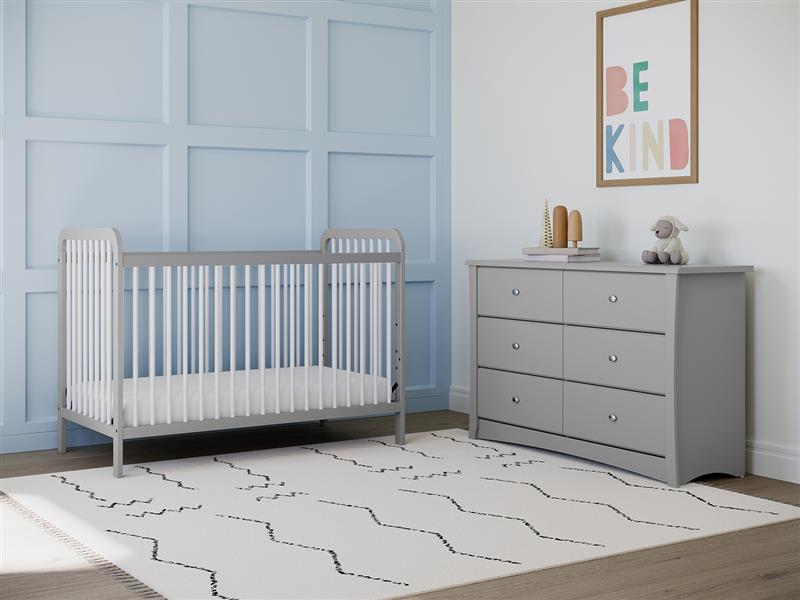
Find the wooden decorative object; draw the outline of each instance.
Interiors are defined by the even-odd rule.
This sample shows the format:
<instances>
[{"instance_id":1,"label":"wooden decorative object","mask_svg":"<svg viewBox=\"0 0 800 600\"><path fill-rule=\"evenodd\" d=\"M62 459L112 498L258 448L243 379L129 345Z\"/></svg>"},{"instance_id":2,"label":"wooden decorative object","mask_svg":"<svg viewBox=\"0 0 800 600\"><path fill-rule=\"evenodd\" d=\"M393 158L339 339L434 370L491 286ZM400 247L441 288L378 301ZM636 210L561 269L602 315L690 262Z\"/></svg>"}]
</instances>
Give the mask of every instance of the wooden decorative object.
<instances>
[{"instance_id":1,"label":"wooden decorative object","mask_svg":"<svg viewBox=\"0 0 800 600\"><path fill-rule=\"evenodd\" d=\"M542 216L539 245L541 247L553 247L553 236L550 218L548 202L545 198Z\"/></svg>"},{"instance_id":2,"label":"wooden decorative object","mask_svg":"<svg viewBox=\"0 0 800 600\"><path fill-rule=\"evenodd\" d=\"M578 242L582 240L583 231L582 228L582 217L580 212L576 210L572 210L569 214L568 225L568 232L567 236L569 241L572 242L572 247L578 247Z\"/></svg>"},{"instance_id":3,"label":"wooden decorative object","mask_svg":"<svg viewBox=\"0 0 800 600\"><path fill-rule=\"evenodd\" d=\"M557 205L553 211L553 247L560 248L567 248L567 211L566 207L562 205Z\"/></svg>"}]
</instances>

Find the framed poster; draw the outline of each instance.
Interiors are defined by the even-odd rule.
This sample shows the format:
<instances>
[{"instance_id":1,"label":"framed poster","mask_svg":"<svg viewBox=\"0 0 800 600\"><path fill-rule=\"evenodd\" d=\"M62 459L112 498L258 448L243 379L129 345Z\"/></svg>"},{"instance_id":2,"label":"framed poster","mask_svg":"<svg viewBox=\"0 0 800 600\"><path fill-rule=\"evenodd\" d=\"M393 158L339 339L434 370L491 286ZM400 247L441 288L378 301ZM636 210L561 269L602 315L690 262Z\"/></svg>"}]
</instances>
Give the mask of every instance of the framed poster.
<instances>
[{"instance_id":1,"label":"framed poster","mask_svg":"<svg viewBox=\"0 0 800 600\"><path fill-rule=\"evenodd\" d=\"M596 182L598 187L632 185L694 183L698 182L698 57L697 0L650 0L597 12Z\"/></svg>"}]
</instances>

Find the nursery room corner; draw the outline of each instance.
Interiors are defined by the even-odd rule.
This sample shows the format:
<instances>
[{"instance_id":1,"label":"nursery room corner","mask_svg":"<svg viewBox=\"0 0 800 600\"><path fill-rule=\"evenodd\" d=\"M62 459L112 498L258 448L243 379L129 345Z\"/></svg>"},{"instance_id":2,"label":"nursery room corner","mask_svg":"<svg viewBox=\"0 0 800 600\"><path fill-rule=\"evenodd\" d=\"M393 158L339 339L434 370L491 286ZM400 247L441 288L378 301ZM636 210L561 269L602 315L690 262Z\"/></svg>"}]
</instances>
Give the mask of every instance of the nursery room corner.
<instances>
[{"instance_id":1,"label":"nursery room corner","mask_svg":"<svg viewBox=\"0 0 800 600\"><path fill-rule=\"evenodd\" d=\"M0 0L0 596L5 600L104 598L319 600L380 599L704 599L800 598L800 1L778 0Z\"/></svg>"}]
</instances>

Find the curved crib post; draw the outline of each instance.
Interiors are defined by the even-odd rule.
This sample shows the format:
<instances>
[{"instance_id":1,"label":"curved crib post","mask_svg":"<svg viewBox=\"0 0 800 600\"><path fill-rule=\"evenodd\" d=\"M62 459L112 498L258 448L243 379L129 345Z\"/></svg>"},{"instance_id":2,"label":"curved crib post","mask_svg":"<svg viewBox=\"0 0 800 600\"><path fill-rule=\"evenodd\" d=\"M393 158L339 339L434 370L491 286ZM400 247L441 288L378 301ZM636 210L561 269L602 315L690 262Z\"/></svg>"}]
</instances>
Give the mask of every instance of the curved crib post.
<instances>
[{"instance_id":1,"label":"curved crib post","mask_svg":"<svg viewBox=\"0 0 800 600\"><path fill-rule=\"evenodd\" d=\"M395 300L395 312L396 318L394 322L395 340L394 348L395 352L394 362L395 376L395 401L397 405L395 411L395 440L397 444L405 444L405 364L404 331L405 279L405 243L401 232L395 228L388 229L380 228L361 228L357 229L326 229L322 234L320 240L320 248L323 253L330 253L329 243L342 239L387 240L391 243L391 250L387 245L386 252L396 252L401 255L396 267ZM327 327L329 322L328 316L327 295L324 295L323 325L325 333L325 357L329 356L328 350L330 336ZM387 286L391 287L391 277L387 276ZM328 282L324 280L320 284L324 290ZM391 373L387 372L386 377L391 381ZM388 313L387 320L392 316Z\"/></svg>"},{"instance_id":2,"label":"curved crib post","mask_svg":"<svg viewBox=\"0 0 800 600\"><path fill-rule=\"evenodd\" d=\"M58 405L57 424L59 453L67 450L66 421L71 420L112 437L114 476L122 476L122 450L124 427L122 395L123 375L123 315L124 271L121 264L122 242L119 231L113 228L66 228L61 231L58 242L59 321L58 336ZM85 351L80 324L81 309L85 318L94 317L95 347L90 347L92 355L84 354L95 366L89 379L76 363L80 358L74 354ZM102 262L96 270L92 289L85 279L79 276L79 270L88 255L79 248L89 248L88 242L94 243L94 259ZM88 389L100 401L94 407L87 410L83 401ZM95 307L91 315L85 312L85 297L90 293L94 293Z\"/></svg>"}]
</instances>

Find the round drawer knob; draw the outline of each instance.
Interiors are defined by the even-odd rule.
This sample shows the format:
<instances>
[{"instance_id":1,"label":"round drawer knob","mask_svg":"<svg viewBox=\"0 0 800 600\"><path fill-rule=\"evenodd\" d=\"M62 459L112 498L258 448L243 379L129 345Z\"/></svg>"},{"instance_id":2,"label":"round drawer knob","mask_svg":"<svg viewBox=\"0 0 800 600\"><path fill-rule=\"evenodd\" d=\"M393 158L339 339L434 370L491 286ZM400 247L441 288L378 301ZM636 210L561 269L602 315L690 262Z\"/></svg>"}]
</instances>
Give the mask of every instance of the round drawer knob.
<instances>
[{"instance_id":1,"label":"round drawer knob","mask_svg":"<svg viewBox=\"0 0 800 600\"><path fill-rule=\"evenodd\" d=\"M609 414L608 417L609 421L612 422L617 422L618 418L617 415L613 414Z\"/></svg>"},{"instance_id":2,"label":"round drawer knob","mask_svg":"<svg viewBox=\"0 0 800 600\"><path fill-rule=\"evenodd\" d=\"M619 360L618 359L617 355L611 354L608 356L608 360L613 363L615 363Z\"/></svg>"},{"instance_id":3,"label":"round drawer knob","mask_svg":"<svg viewBox=\"0 0 800 600\"><path fill-rule=\"evenodd\" d=\"M608 298L609 302L614 303L616 303L618 299L617 296L612 294Z\"/></svg>"},{"instance_id":4,"label":"round drawer knob","mask_svg":"<svg viewBox=\"0 0 800 600\"><path fill-rule=\"evenodd\" d=\"M513 396L511 399L512 403L517 404L520 402L520 398L517 396Z\"/></svg>"},{"instance_id":5,"label":"round drawer knob","mask_svg":"<svg viewBox=\"0 0 800 600\"><path fill-rule=\"evenodd\" d=\"M520 290L517 288L513 288L511 291L512 295L515 296L519 296L520 294Z\"/></svg>"},{"instance_id":6,"label":"round drawer knob","mask_svg":"<svg viewBox=\"0 0 800 600\"><path fill-rule=\"evenodd\" d=\"M514 342L511 346L513 350L519 350L520 346L519 343Z\"/></svg>"}]
</instances>

